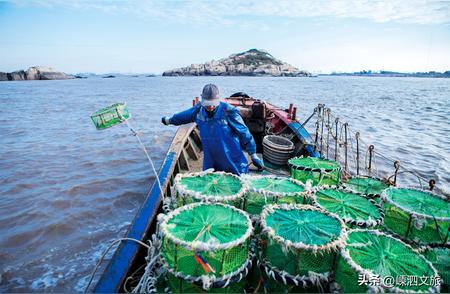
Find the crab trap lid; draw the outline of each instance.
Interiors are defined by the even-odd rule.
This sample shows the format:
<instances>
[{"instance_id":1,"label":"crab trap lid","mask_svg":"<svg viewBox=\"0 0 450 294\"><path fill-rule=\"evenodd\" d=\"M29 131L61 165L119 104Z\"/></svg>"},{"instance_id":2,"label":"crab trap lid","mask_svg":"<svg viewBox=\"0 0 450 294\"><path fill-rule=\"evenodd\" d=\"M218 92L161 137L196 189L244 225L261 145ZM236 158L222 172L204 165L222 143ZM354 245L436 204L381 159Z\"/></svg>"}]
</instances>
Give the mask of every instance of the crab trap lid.
<instances>
[{"instance_id":1,"label":"crab trap lid","mask_svg":"<svg viewBox=\"0 0 450 294\"><path fill-rule=\"evenodd\" d=\"M92 120L97 129L105 129L113 126L117 124L121 123L126 120L130 117L126 103L117 103L101 109L90 116Z\"/></svg>"},{"instance_id":2,"label":"crab trap lid","mask_svg":"<svg viewBox=\"0 0 450 294\"><path fill-rule=\"evenodd\" d=\"M181 207L173 211L166 216L161 224L161 230L165 237L178 244L190 249L195 250L208 251L220 249L226 249L243 243L250 235L253 229L251 221L249 217L245 212L228 205L222 204L195 203Z\"/></svg>"},{"instance_id":3,"label":"crab trap lid","mask_svg":"<svg viewBox=\"0 0 450 294\"><path fill-rule=\"evenodd\" d=\"M335 171L340 169L340 165L337 162L325 159L323 159L316 157L297 157L289 159L288 163L291 168L296 169L302 170L319 171L323 170L327 172Z\"/></svg>"},{"instance_id":4,"label":"crab trap lid","mask_svg":"<svg viewBox=\"0 0 450 294\"><path fill-rule=\"evenodd\" d=\"M356 194L348 190L335 188L324 188L316 191L315 196L315 200L318 205L324 209L336 214L346 222L351 225L356 225L365 227L369 226L370 227L375 226L381 223L383 218L380 206L372 200L358 194Z\"/></svg>"},{"instance_id":5,"label":"crab trap lid","mask_svg":"<svg viewBox=\"0 0 450 294\"><path fill-rule=\"evenodd\" d=\"M436 271L429 261L416 251L412 247L393 237L376 230L368 230L356 229L348 232L348 237L346 241L346 246L341 250L341 254L348 264L361 275L364 276L365 281L378 281L382 287L391 291L405 290L427 292L435 292L439 289L432 286L430 281L438 276ZM421 279L429 281L420 285Z\"/></svg>"},{"instance_id":6,"label":"crab trap lid","mask_svg":"<svg viewBox=\"0 0 450 294\"><path fill-rule=\"evenodd\" d=\"M201 200L214 201L212 202L233 200L243 196L245 189L243 183L239 177L233 174L224 172L219 172L205 171L205 172L182 174L178 174L175 180L175 186L177 191L183 196L189 196Z\"/></svg>"},{"instance_id":7,"label":"crab trap lid","mask_svg":"<svg viewBox=\"0 0 450 294\"><path fill-rule=\"evenodd\" d=\"M384 189L389 188L389 185L383 182L381 179L369 177L352 177L344 183L344 186L353 191L369 196L373 196L380 195Z\"/></svg>"},{"instance_id":8,"label":"crab trap lid","mask_svg":"<svg viewBox=\"0 0 450 294\"><path fill-rule=\"evenodd\" d=\"M342 243L345 229L342 221L335 215L318 208L308 205L269 205L264 208L261 218L261 222L263 229L268 235L269 238L273 239L287 247L291 247L299 249L310 249L314 251L336 247Z\"/></svg>"},{"instance_id":9,"label":"crab trap lid","mask_svg":"<svg viewBox=\"0 0 450 294\"><path fill-rule=\"evenodd\" d=\"M250 190L262 194L267 194L281 196L293 196L302 193L306 193L305 185L299 181L294 179L285 177L269 176L250 176L245 178Z\"/></svg>"},{"instance_id":10,"label":"crab trap lid","mask_svg":"<svg viewBox=\"0 0 450 294\"><path fill-rule=\"evenodd\" d=\"M391 204L408 213L427 218L437 220L450 221L450 202L443 197L437 195L423 190L402 188L388 188L382 194L383 200Z\"/></svg>"}]
</instances>

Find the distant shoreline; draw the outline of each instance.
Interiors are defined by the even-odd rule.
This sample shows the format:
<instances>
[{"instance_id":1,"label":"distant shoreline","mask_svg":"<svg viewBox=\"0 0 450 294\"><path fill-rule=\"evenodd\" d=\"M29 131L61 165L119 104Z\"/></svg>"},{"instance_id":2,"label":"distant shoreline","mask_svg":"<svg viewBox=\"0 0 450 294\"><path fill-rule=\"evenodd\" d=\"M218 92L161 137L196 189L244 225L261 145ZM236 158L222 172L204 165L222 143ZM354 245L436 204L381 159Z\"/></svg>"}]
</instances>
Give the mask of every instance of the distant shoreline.
<instances>
[{"instance_id":1,"label":"distant shoreline","mask_svg":"<svg viewBox=\"0 0 450 294\"><path fill-rule=\"evenodd\" d=\"M408 77L429 78L450 78L450 71L442 72L444 73L434 71L426 72L407 73L387 71L374 72L370 71L365 71L350 73L341 73L321 74L317 76L349 76L372 77Z\"/></svg>"}]
</instances>

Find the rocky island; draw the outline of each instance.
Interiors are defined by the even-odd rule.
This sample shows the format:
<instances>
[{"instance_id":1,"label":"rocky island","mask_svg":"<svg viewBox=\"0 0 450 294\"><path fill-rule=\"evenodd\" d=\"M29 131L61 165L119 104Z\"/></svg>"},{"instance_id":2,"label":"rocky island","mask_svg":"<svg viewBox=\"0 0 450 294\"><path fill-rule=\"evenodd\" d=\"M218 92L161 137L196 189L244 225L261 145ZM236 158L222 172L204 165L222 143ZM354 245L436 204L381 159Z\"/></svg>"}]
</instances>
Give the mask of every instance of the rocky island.
<instances>
[{"instance_id":1,"label":"rocky island","mask_svg":"<svg viewBox=\"0 0 450 294\"><path fill-rule=\"evenodd\" d=\"M309 72L301 70L277 59L267 52L267 51L255 49L251 49L241 53L234 54L226 58L221 59L217 61L215 60L202 64L192 64L191 66L164 71L163 76L272 76L277 77L281 76L298 77L298 76L307 77L312 76Z\"/></svg>"},{"instance_id":2,"label":"rocky island","mask_svg":"<svg viewBox=\"0 0 450 294\"><path fill-rule=\"evenodd\" d=\"M66 75L65 73L57 71L50 67L40 66L31 67L26 70L21 70L8 73L4 72L0 72L0 81L11 81L32 80L50 80L69 79L73 79L74 77L70 75Z\"/></svg>"}]
</instances>

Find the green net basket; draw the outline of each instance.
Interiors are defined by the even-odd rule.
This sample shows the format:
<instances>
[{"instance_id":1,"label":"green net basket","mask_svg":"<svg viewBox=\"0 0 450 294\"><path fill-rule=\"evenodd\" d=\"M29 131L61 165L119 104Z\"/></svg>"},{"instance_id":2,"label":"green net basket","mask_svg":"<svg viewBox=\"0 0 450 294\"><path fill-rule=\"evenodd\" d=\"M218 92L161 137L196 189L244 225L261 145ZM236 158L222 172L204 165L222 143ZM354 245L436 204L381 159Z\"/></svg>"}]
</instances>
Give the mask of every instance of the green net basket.
<instances>
[{"instance_id":1,"label":"green net basket","mask_svg":"<svg viewBox=\"0 0 450 294\"><path fill-rule=\"evenodd\" d=\"M100 129L105 129L121 123L125 121L130 118L130 115L126 103L116 103L102 109L98 111L91 115L92 120L97 129L102 130Z\"/></svg>"},{"instance_id":2,"label":"green net basket","mask_svg":"<svg viewBox=\"0 0 450 294\"><path fill-rule=\"evenodd\" d=\"M291 171L291 175L293 178L305 183L309 180L311 180L313 186L322 185L339 185L340 181L340 166L337 162L325 159L314 157L297 157L289 159L288 164Z\"/></svg>"},{"instance_id":3,"label":"green net basket","mask_svg":"<svg viewBox=\"0 0 450 294\"><path fill-rule=\"evenodd\" d=\"M432 248L428 247L425 251L424 255L433 265L436 269L442 279L442 283L446 285L447 287L450 286L450 247L434 247Z\"/></svg>"},{"instance_id":4,"label":"green net basket","mask_svg":"<svg viewBox=\"0 0 450 294\"><path fill-rule=\"evenodd\" d=\"M240 177L230 173L222 172L215 172L211 170L203 171L204 172L178 174L175 179L174 184L177 193L175 207L179 207L191 203L204 201L211 202L220 202L229 204L237 207L241 207L244 195L246 191L246 187Z\"/></svg>"},{"instance_id":5,"label":"green net basket","mask_svg":"<svg viewBox=\"0 0 450 294\"><path fill-rule=\"evenodd\" d=\"M201 283L190 282L182 278L177 277L171 273L167 273L166 280L167 286L171 291L173 293L244 293L246 288L246 282L245 278L235 282L230 282L226 287L224 282L223 284L225 287L216 286L218 287L211 287L206 290L202 287ZM236 276L236 280L238 280L240 276Z\"/></svg>"},{"instance_id":6,"label":"green net basket","mask_svg":"<svg viewBox=\"0 0 450 294\"><path fill-rule=\"evenodd\" d=\"M243 201L243 209L252 215L259 215L266 204L286 203L291 204L309 204L311 200L310 192L302 182L291 178L275 176L268 175L270 176L247 176L243 178L248 188Z\"/></svg>"},{"instance_id":7,"label":"green net basket","mask_svg":"<svg viewBox=\"0 0 450 294\"><path fill-rule=\"evenodd\" d=\"M267 205L261 215L261 224L263 232L263 240L260 252L260 261L263 267L267 267L277 276L276 280L289 281L289 284L301 284L306 281L313 281L317 283L328 281L329 277L337 251L344 242L345 234L345 225L336 215L325 211L319 208L308 205L280 204L282 205Z\"/></svg>"},{"instance_id":8,"label":"green net basket","mask_svg":"<svg viewBox=\"0 0 450 294\"><path fill-rule=\"evenodd\" d=\"M194 283L205 289L220 287L226 282L231 283L234 276L246 273L251 265L252 253L250 249L250 238L253 228L249 215L243 211L229 205L218 203L193 203L172 211L166 215L160 214L160 229L162 236L161 254L163 264L169 273L179 279Z\"/></svg>"},{"instance_id":9,"label":"green net basket","mask_svg":"<svg viewBox=\"0 0 450 294\"><path fill-rule=\"evenodd\" d=\"M450 218L450 201L444 197L423 190L408 188L388 188L382 194L382 205L385 213L384 224L388 230L405 240L420 244L444 244L449 242Z\"/></svg>"},{"instance_id":10,"label":"green net basket","mask_svg":"<svg viewBox=\"0 0 450 294\"><path fill-rule=\"evenodd\" d=\"M382 192L391 186L381 179L372 177L364 176L356 176L350 178L343 183L343 186L352 191L356 193L361 193L359 194L365 195L379 202L380 196Z\"/></svg>"},{"instance_id":11,"label":"green net basket","mask_svg":"<svg viewBox=\"0 0 450 294\"><path fill-rule=\"evenodd\" d=\"M382 224L384 215L379 204L378 204L373 200L344 188L330 187L324 187L316 190L314 198L315 203L320 207L339 216L350 227L356 226L365 228L366 227L374 227Z\"/></svg>"},{"instance_id":12,"label":"green net basket","mask_svg":"<svg viewBox=\"0 0 450 294\"><path fill-rule=\"evenodd\" d=\"M348 236L345 247L341 249L341 253L337 260L334 275L336 281L344 293L381 292L379 291L402 292L435 292L439 291L439 277L436 270L428 260L409 245L389 235L377 230L370 230L356 229L348 231ZM428 283L424 283L426 279Z\"/></svg>"}]
</instances>

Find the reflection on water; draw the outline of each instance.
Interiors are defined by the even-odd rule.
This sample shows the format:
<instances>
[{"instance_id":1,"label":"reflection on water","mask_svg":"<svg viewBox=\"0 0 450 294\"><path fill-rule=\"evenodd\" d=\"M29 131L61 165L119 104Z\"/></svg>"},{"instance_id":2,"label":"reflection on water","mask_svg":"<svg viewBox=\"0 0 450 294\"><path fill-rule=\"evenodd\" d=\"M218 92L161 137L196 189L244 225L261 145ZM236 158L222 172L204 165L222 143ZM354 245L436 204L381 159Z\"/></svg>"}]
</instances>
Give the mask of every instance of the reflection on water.
<instances>
[{"instance_id":1,"label":"reflection on water","mask_svg":"<svg viewBox=\"0 0 450 294\"><path fill-rule=\"evenodd\" d=\"M443 191L449 194L450 154L449 124L450 110L450 79L334 77L300 78L205 77L128 78L52 81L1 82L0 87L1 114L0 119L0 270L1 277L0 292L37 291L81 291L101 253L113 239L124 235L151 185L153 177L148 161L125 125L97 132L89 117L91 113L112 103L126 101L132 116L133 126L139 133L157 166L161 164L176 128L162 126L159 118L189 107L193 98L199 95L203 85L212 82L218 85L224 96L241 91L283 107L293 102L297 105L300 119L307 117L318 103L324 103L333 110L333 114L347 120L353 130L359 130L364 140L375 145L379 152L401 160L402 164L417 170L426 178L435 178ZM379 171L393 171L392 165L379 162ZM412 179L406 179L402 184L415 185Z\"/></svg>"}]
</instances>

